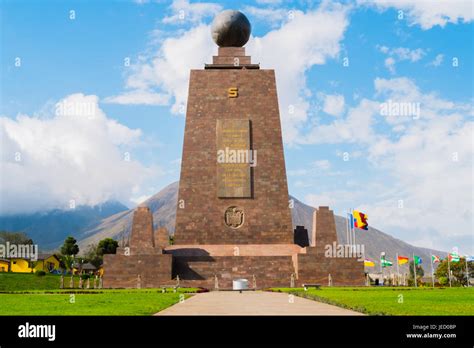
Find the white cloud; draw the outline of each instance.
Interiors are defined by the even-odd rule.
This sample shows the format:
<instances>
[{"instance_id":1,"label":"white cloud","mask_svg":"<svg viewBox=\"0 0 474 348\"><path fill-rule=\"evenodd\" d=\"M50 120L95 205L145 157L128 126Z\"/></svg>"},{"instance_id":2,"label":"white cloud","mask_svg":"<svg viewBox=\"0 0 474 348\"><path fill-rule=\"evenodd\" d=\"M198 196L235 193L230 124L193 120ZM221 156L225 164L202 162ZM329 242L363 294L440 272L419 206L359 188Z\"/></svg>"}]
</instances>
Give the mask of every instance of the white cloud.
<instances>
[{"instance_id":1,"label":"white cloud","mask_svg":"<svg viewBox=\"0 0 474 348\"><path fill-rule=\"evenodd\" d=\"M322 6L318 10L305 13L298 11L294 11L294 19L287 22L278 29L271 31L262 37L256 37L249 41L248 50L254 61L261 63L262 68L275 69L279 99L280 111L284 141L288 143L295 143L299 135L300 129L307 120L307 116L310 106L307 99L312 95L306 84L305 73L315 65L325 64L327 60L337 58L341 49L340 45L348 24L347 14L348 8L336 4L332 6Z\"/></svg>"},{"instance_id":2,"label":"white cloud","mask_svg":"<svg viewBox=\"0 0 474 348\"><path fill-rule=\"evenodd\" d=\"M403 78L385 79L378 78L374 80L375 100L364 99L356 106L348 109L346 117L337 119L326 125L315 125L305 139L309 143L355 143L366 148L364 155L368 160L372 173L377 173L374 179L366 182L362 191L354 190L353 194L362 198L360 208L370 215L371 225L393 233L399 229L407 231L404 240L411 242L415 242L428 235L433 239L433 247L444 249L449 240L472 242L472 235L474 200L472 196L473 186L473 131L474 123L469 119L474 115L470 105L443 99L433 92L423 92L412 79ZM421 116L416 119L409 117L387 118L380 115L380 105L389 99L395 102L415 102L420 104ZM321 197L323 201L333 199L339 207L343 198L324 192ZM398 208L399 199L403 201L403 209ZM395 137L393 129L398 130Z\"/></svg>"},{"instance_id":3,"label":"white cloud","mask_svg":"<svg viewBox=\"0 0 474 348\"><path fill-rule=\"evenodd\" d=\"M164 23L184 23L182 22L198 23L202 21L206 17L212 16L222 10L222 6L218 4L214 3L200 2L191 3L187 0L174 0L170 7L170 8L173 13L173 15L165 17L162 21Z\"/></svg>"},{"instance_id":4,"label":"white cloud","mask_svg":"<svg viewBox=\"0 0 474 348\"><path fill-rule=\"evenodd\" d=\"M415 49L411 49L402 47L392 49L393 55L397 56L399 60L408 60L412 62L415 62L419 60L426 54L424 50L420 48Z\"/></svg>"},{"instance_id":5,"label":"white cloud","mask_svg":"<svg viewBox=\"0 0 474 348\"><path fill-rule=\"evenodd\" d=\"M322 193L323 194L307 194L304 198L304 203L317 208L321 206L327 206L331 207L335 205L337 201L333 198L335 197L330 194L326 194Z\"/></svg>"},{"instance_id":6,"label":"white cloud","mask_svg":"<svg viewBox=\"0 0 474 348\"><path fill-rule=\"evenodd\" d=\"M259 4L270 5L276 5L281 3L283 1L281 0L257 0L255 1Z\"/></svg>"},{"instance_id":7,"label":"white cloud","mask_svg":"<svg viewBox=\"0 0 474 348\"><path fill-rule=\"evenodd\" d=\"M389 196L366 205L366 209L371 212L374 224L390 229L399 228L418 231L415 236L408 236L408 242L412 238L419 238L420 234L427 234L436 242L435 246L441 248L441 240L456 237L462 237L467 241L472 234L473 215L473 168L472 155L473 123L462 118L459 110L455 107L450 113L427 121L421 120L410 126L396 141L385 138L383 142L372 145L370 152L370 161L387 173L387 180L394 191ZM398 208L398 200L403 200L403 208Z\"/></svg>"},{"instance_id":8,"label":"white cloud","mask_svg":"<svg viewBox=\"0 0 474 348\"><path fill-rule=\"evenodd\" d=\"M390 50L389 47L385 46L378 46L378 49L383 53L388 54L389 50Z\"/></svg>"},{"instance_id":9,"label":"white cloud","mask_svg":"<svg viewBox=\"0 0 474 348\"><path fill-rule=\"evenodd\" d=\"M442 54L438 54L435 58L434 60L427 64L430 66L434 66L437 67L441 65L444 59L444 55Z\"/></svg>"},{"instance_id":10,"label":"white cloud","mask_svg":"<svg viewBox=\"0 0 474 348\"><path fill-rule=\"evenodd\" d=\"M133 197L129 200L137 205L138 205L144 202L154 195L141 195L137 197Z\"/></svg>"},{"instance_id":11,"label":"white cloud","mask_svg":"<svg viewBox=\"0 0 474 348\"><path fill-rule=\"evenodd\" d=\"M426 55L426 51L420 48L414 49L405 48L405 47L390 48L386 46L377 46L378 50L383 53L389 56L384 61L385 65L392 74L396 73L395 64L400 61L408 61L415 62L419 61L422 57Z\"/></svg>"},{"instance_id":12,"label":"white cloud","mask_svg":"<svg viewBox=\"0 0 474 348\"><path fill-rule=\"evenodd\" d=\"M377 78L374 81L374 85L376 96L387 95L407 98L407 97L411 100L418 98L421 94L417 86L413 80L405 77L401 77L397 78L393 78L389 79Z\"/></svg>"},{"instance_id":13,"label":"white cloud","mask_svg":"<svg viewBox=\"0 0 474 348\"><path fill-rule=\"evenodd\" d=\"M329 161L327 160L318 160L314 162L313 163L314 167L320 170L326 170L330 169L331 165Z\"/></svg>"},{"instance_id":14,"label":"white cloud","mask_svg":"<svg viewBox=\"0 0 474 348\"><path fill-rule=\"evenodd\" d=\"M305 176L310 172L306 169L297 169L295 170L287 170L287 175L290 176Z\"/></svg>"},{"instance_id":15,"label":"white cloud","mask_svg":"<svg viewBox=\"0 0 474 348\"><path fill-rule=\"evenodd\" d=\"M171 161L171 164L174 165L180 166L181 164L182 159L181 157L176 159L175 159Z\"/></svg>"},{"instance_id":16,"label":"white cloud","mask_svg":"<svg viewBox=\"0 0 474 348\"><path fill-rule=\"evenodd\" d=\"M151 102L161 103L166 101L172 105L171 110L174 114L183 113L187 100L190 69L202 69L205 62L209 62L216 49L216 47L211 38L209 25L200 24L176 37L170 37L164 40L153 56L143 58L138 64L131 66L132 73L127 77L126 86L128 91L113 97L107 97L105 101L124 104L151 104Z\"/></svg>"},{"instance_id":17,"label":"white cloud","mask_svg":"<svg viewBox=\"0 0 474 348\"><path fill-rule=\"evenodd\" d=\"M389 57L385 59L384 63L388 70L393 74L396 72L395 68L395 64L396 62L394 58L393 57Z\"/></svg>"},{"instance_id":18,"label":"white cloud","mask_svg":"<svg viewBox=\"0 0 474 348\"><path fill-rule=\"evenodd\" d=\"M328 124L321 124L316 122L306 133L300 135L296 142L303 144L332 144L344 142L351 143L359 142L362 143L369 143L376 136L372 128L373 123L375 122L374 115L378 115L380 108L380 103L366 99L362 99L358 105L349 109L345 118L339 118Z\"/></svg>"},{"instance_id":19,"label":"white cloud","mask_svg":"<svg viewBox=\"0 0 474 348\"><path fill-rule=\"evenodd\" d=\"M328 114L334 116L339 116L343 114L345 107L345 101L344 96L340 95L323 95L324 100L323 111Z\"/></svg>"},{"instance_id":20,"label":"white cloud","mask_svg":"<svg viewBox=\"0 0 474 348\"><path fill-rule=\"evenodd\" d=\"M2 183L0 191L1 203L0 210L2 214L20 212L24 213L59 208L68 208L70 200L74 200L76 205L95 205L110 199L116 199L124 202L128 200L133 190L154 171L131 159L127 161L126 153L141 142L142 132L138 129L131 129L108 117L99 107L97 97L93 95L73 94L61 100L51 112L48 118L36 118L21 114L15 119L4 117L0 118Z\"/></svg>"},{"instance_id":21,"label":"white cloud","mask_svg":"<svg viewBox=\"0 0 474 348\"><path fill-rule=\"evenodd\" d=\"M373 6L381 10L386 10L390 8L395 8L404 11L410 25L419 25L424 30L430 29L435 26L443 27L448 23L470 23L474 18L474 14L472 1L468 0L439 0L435 1L417 0L358 0L358 4Z\"/></svg>"},{"instance_id":22,"label":"white cloud","mask_svg":"<svg viewBox=\"0 0 474 348\"><path fill-rule=\"evenodd\" d=\"M251 17L268 22L272 24L275 24L283 21L289 19L289 11L283 8L264 8L251 6L244 7L242 12L246 14L247 16Z\"/></svg>"},{"instance_id":23,"label":"white cloud","mask_svg":"<svg viewBox=\"0 0 474 348\"><path fill-rule=\"evenodd\" d=\"M305 74L312 66L323 64L329 59L336 59L340 51L340 44L348 24L347 14L348 8L341 5L324 3L318 10L306 12L295 11L293 19L285 23L278 29L269 32L261 37L252 37L247 45L247 54L251 55L254 62L259 62L263 68L276 70L276 75L284 140L288 143L294 143L299 134L299 129L307 119L307 115L310 105L307 99L311 94L306 84ZM158 50L151 56L145 57L137 64L133 66L126 82L127 92L107 99L109 101L137 104L142 102L142 93L151 93L164 95L163 100L169 97L172 113L179 113L186 106L190 69L202 69L204 64L210 61L217 48L211 38L209 25L200 24L186 31L181 31L174 37L166 38Z\"/></svg>"},{"instance_id":24,"label":"white cloud","mask_svg":"<svg viewBox=\"0 0 474 348\"><path fill-rule=\"evenodd\" d=\"M472 109L469 104L456 103L441 98L434 92L422 92L413 80L405 77L387 79L377 78L373 81L376 93L375 97L384 98L383 102L389 101L400 103L404 103L419 104L420 110L419 118L429 121L451 113L455 110L460 111L462 116L472 115ZM413 124L413 117L384 117L382 118L388 123L392 125L396 125L400 123L408 123Z\"/></svg>"},{"instance_id":25,"label":"white cloud","mask_svg":"<svg viewBox=\"0 0 474 348\"><path fill-rule=\"evenodd\" d=\"M328 206L332 209L335 209L336 206L341 207L340 214L348 208L354 206L354 202L357 200L358 193L351 190L335 189L337 190L329 190L320 192L315 194L311 193L305 194L303 201L307 204L314 207L324 206ZM320 190L320 187L316 188Z\"/></svg>"},{"instance_id":26,"label":"white cloud","mask_svg":"<svg viewBox=\"0 0 474 348\"><path fill-rule=\"evenodd\" d=\"M135 104L150 105L168 105L170 97L164 94L158 93L149 92L145 90L135 90L123 93L119 95L105 98L103 102L110 103L131 105Z\"/></svg>"}]
</instances>

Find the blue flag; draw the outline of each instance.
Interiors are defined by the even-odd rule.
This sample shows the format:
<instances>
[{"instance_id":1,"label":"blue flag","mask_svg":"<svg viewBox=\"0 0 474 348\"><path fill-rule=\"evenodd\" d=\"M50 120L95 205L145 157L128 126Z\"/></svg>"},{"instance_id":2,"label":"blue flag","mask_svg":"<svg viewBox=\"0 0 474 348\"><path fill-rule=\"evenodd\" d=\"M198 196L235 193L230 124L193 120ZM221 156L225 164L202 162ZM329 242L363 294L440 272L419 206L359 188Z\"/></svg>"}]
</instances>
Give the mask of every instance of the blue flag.
<instances>
[{"instance_id":1,"label":"blue flag","mask_svg":"<svg viewBox=\"0 0 474 348\"><path fill-rule=\"evenodd\" d=\"M354 225L354 218L353 214L349 214L350 220L350 224L351 230L353 229Z\"/></svg>"}]
</instances>

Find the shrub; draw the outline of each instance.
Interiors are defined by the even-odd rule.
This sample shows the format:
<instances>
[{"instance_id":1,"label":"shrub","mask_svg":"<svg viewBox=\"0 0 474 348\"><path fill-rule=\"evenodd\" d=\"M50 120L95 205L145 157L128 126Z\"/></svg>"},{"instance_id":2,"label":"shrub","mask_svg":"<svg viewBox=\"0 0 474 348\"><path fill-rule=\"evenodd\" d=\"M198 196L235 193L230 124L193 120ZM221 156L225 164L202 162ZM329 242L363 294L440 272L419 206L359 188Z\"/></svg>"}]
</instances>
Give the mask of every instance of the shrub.
<instances>
[{"instance_id":1,"label":"shrub","mask_svg":"<svg viewBox=\"0 0 474 348\"><path fill-rule=\"evenodd\" d=\"M42 270L39 270L35 272L35 275L38 276L45 276L46 274L46 272Z\"/></svg>"},{"instance_id":2,"label":"shrub","mask_svg":"<svg viewBox=\"0 0 474 348\"><path fill-rule=\"evenodd\" d=\"M81 276L82 280L86 280L90 278L90 275L86 274L82 274Z\"/></svg>"},{"instance_id":3,"label":"shrub","mask_svg":"<svg viewBox=\"0 0 474 348\"><path fill-rule=\"evenodd\" d=\"M448 278L443 276L441 276L440 278L439 276L438 282L439 280L439 284L443 286L448 284L449 282Z\"/></svg>"}]
</instances>

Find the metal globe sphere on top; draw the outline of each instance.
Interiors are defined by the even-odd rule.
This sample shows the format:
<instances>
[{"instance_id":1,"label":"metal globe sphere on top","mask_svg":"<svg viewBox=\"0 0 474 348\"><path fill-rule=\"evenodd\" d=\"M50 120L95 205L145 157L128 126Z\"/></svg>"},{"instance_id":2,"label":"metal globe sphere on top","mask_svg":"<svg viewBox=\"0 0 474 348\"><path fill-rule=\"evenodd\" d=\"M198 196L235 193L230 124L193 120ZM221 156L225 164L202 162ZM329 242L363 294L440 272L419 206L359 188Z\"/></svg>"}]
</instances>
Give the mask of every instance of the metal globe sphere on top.
<instances>
[{"instance_id":1,"label":"metal globe sphere on top","mask_svg":"<svg viewBox=\"0 0 474 348\"><path fill-rule=\"evenodd\" d=\"M220 47L242 47L248 42L251 31L251 25L246 16L238 10L225 10L217 15L212 23L211 30L212 37L215 43Z\"/></svg>"}]
</instances>

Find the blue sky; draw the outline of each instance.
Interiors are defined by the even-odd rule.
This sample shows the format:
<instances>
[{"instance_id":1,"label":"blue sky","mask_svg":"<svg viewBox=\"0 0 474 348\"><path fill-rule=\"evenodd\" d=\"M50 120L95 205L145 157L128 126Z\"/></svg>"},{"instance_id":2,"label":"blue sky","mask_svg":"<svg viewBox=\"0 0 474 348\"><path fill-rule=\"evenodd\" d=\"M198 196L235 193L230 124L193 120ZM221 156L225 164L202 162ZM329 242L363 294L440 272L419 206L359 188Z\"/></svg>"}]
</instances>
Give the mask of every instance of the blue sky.
<instances>
[{"instance_id":1,"label":"blue sky","mask_svg":"<svg viewBox=\"0 0 474 348\"><path fill-rule=\"evenodd\" d=\"M473 253L473 171L472 154L473 46L472 3L468 1L406 1L401 5L395 1L371 1L323 2L260 0L239 2L239 9L246 14L252 24L252 36L247 46L247 53L264 68L276 70L290 194L310 205L329 205L341 216L348 208L358 208L368 214L371 225L406 241L422 246L448 250L455 246L467 253ZM215 13L235 6L235 2L135 1L3 1L1 5L1 63L0 108L2 140L2 213L28 212L67 206L72 199L79 204L96 204L108 199L117 199L131 206L178 179L184 129L184 110L189 68L202 68L217 51L208 31ZM57 102L84 103L94 108L91 117L79 119L82 114L57 115ZM397 104L419 105L419 114L383 116L379 110L389 102Z\"/></svg>"}]
</instances>

